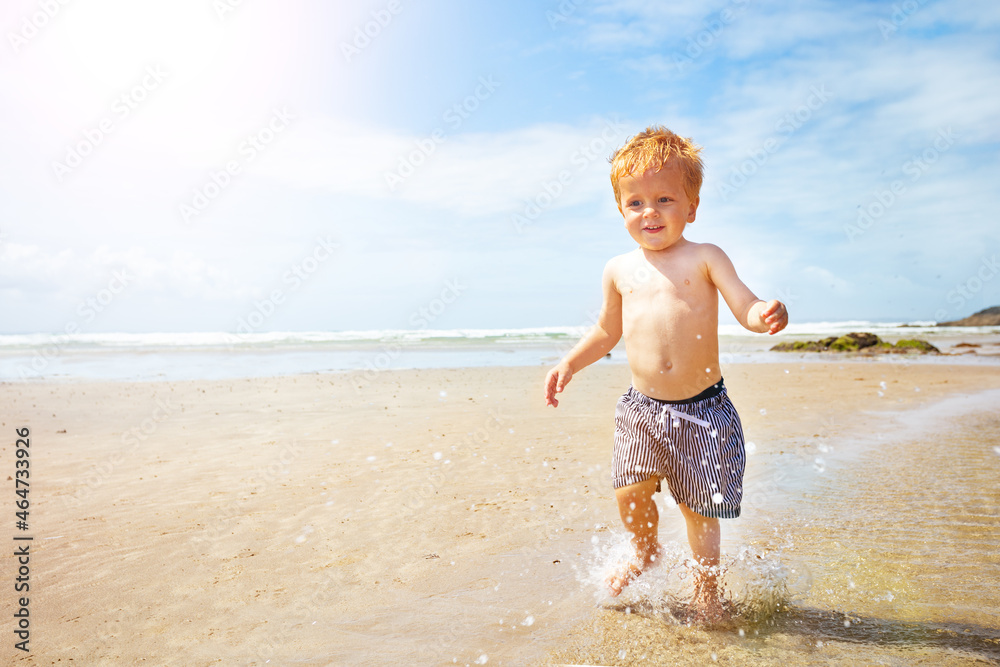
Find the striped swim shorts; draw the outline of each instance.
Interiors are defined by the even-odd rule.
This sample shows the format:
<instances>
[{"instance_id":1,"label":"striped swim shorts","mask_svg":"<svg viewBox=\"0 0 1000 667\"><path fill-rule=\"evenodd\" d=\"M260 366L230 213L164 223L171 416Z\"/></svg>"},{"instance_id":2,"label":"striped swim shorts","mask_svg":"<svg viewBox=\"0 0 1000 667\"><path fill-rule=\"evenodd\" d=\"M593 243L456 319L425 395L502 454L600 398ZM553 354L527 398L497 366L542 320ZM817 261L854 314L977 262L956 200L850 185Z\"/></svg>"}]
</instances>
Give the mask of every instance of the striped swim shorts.
<instances>
[{"instance_id":1,"label":"striped swim shorts","mask_svg":"<svg viewBox=\"0 0 1000 667\"><path fill-rule=\"evenodd\" d=\"M744 441L740 419L721 381L692 399L674 402L653 399L630 387L616 405L613 464L614 488L619 488L644 481L653 476L665 480L673 499L705 517L734 518L739 517L745 461Z\"/></svg>"}]
</instances>

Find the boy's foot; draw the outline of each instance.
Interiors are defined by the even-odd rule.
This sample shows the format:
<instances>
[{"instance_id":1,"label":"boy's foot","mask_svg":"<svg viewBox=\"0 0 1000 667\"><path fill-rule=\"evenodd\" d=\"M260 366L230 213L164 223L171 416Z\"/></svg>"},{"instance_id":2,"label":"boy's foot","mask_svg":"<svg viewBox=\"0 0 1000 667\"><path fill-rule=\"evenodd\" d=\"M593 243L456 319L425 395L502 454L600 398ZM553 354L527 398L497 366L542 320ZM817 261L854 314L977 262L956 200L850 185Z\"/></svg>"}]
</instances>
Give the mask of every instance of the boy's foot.
<instances>
[{"instance_id":1,"label":"boy's foot","mask_svg":"<svg viewBox=\"0 0 1000 667\"><path fill-rule=\"evenodd\" d=\"M700 590L695 594L690 606L692 613L690 621L700 624L712 625L726 622L732 618L732 610L730 605L720 597L717 590Z\"/></svg>"},{"instance_id":2,"label":"boy's foot","mask_svg":"<svg viewBox=\"0 0 1000 667\"><path fill-rule=\"evenodd\" d=\"M629 562L625 567L610 576L606 581L609 590L612 597L618 597L627 585L628 585L635 579L642 574L642 570L635 562Z\"/></svg>"},{"instance_id":3,"label":"boy's foot","mask_svg":"<svg viewBox=\"0 0 1000 667\"><path fill-rule=\"evenodd\" d=\"M662 555L663 551L662 545L657 545L654 552L645 559L631 561L625 566L610 576L606 581L608 587L612 597L618 597L624 589L628 585L643 573L643 571L651 567L657 563L657 559Z\"/></svg>"}]
</instances>

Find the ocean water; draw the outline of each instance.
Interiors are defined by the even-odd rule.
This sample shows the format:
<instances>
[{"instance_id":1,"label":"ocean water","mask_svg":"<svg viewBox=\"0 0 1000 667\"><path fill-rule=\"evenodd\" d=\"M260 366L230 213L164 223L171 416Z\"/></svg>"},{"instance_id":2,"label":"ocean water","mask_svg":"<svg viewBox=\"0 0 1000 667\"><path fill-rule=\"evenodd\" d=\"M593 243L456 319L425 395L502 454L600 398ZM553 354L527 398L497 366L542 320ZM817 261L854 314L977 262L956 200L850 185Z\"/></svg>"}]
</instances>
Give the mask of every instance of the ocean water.
<instances>
[{"instance_id":1,"label":"ocean water","mask_svg":"<svg viewBox=\"0 0 1000 667\"><path fill-rule=\"evenodd\" d=\"M77 380L178 380L270 377L300 373L343 371L370 374L387 370L495 366L527 366L552 364L572 348L587 330L584 326L522 329L396 330L328 332L282 332L241 334L222 332L192 333L166 333L36 334L0 335L0 381ZM769 348L782 340L807 340L856 331L869 331L891 341L915 337L930 341L949 354L924 358L920 361L955 363L1000 361L1000 327L959 328L934 327L932 323L884 323L851 321L793 324L776 337L751 334L737 325L720 325L720 357L723 364L786 360L789 353L771 353ZM623 344L611 353L611 363L626 363ZM817 354L798 355L804 361L824 360ZM976 347L955 347L962 342Z\"/></svg>"}]
</instances>

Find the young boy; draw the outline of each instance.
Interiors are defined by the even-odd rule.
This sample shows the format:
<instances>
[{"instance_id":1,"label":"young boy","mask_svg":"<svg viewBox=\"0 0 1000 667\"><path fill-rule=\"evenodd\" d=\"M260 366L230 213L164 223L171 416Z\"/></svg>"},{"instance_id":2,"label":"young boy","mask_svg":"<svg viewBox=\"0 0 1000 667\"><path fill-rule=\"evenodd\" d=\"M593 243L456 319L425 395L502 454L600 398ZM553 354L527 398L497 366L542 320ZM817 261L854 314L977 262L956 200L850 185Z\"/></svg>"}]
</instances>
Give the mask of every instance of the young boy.
<instances>
[{"instance_id":1,"label":"young boy","mask_svg":"<svg viewBox=\"0 0 1000 667\"><path fill-rule=\"evenodd\" d=\"M727 396L719 364L717 327L719 292L740 324L754 332L775 334L787 325L787 310L780 301L760 301L740 279L727 255L715 245L690 242L683 237L686 225L695 221L703 172L699 147L659 125L632 137L611 159L611 181L625 227L639 248L609 260L603 272L603 305L596 325L545 377L545 403L559 406L555 394L563 391L575 373L607 355L623 336L633 383L616 406L613 464L614 485L621 518L632 537L636 559L607 581L614 597L656 559L660 547L657 537L658 513L653 496L664 479L685 520L690 547L699 564L694 609L703 620L718 620L723 614L716 578L720 551L719 518L739 517L745 457L743 435L738 414Z\"/></svg>"}]
</instances>

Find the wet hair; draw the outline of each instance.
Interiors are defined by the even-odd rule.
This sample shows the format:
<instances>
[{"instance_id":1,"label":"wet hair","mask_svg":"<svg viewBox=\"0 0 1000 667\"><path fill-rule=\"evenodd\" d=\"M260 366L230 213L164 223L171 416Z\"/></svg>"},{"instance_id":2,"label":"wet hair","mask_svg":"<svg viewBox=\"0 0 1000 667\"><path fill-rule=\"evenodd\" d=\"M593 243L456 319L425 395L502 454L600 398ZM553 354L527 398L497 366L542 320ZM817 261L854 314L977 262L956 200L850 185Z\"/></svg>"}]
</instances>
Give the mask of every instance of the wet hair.
<instances>
[{"instance_id":1,"label":"wet hair","mask_svg":"<svg viewBox=\"0 0 1000 667\"><path fill-rule=\"evenodd\" d=\"M686 194L691 201L698 199L703 179L703 163L699 155L701 148L688 139L680 136L660 125L649 127L632 137L611 156L611 180L615 196L616 203L621 211L619 180L625 176L642 174L650 170L656 171L674 166L680 170Z\"/></svg>"}]
</instances>

